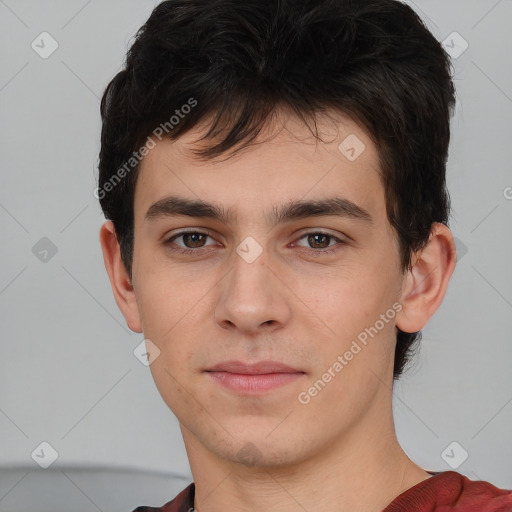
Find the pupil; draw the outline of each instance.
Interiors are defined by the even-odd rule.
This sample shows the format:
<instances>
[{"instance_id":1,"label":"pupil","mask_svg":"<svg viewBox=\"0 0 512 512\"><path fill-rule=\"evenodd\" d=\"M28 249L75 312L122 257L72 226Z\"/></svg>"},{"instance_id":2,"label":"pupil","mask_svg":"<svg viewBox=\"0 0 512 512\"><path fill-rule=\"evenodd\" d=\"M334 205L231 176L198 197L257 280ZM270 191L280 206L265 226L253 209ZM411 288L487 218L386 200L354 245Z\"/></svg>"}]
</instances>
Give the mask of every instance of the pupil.
<instances>
[{"instance_id":1,"label":"pupil","mask_svg":"<svg viewBox=\"0 0 512 512\"><path fill-rule=\"evenodd\" d=\"M322 234L317 234L315 235L311 235L311 237L313 240L313 244L317 244L320 243L320 245L322 245L321 242L319 242L315 239L321 238L325 239L329 236L328 235Z\"/></svg>"},{"instance_id":2,"label":"pupil","mask_svg":"<svg viewBox=\"0 0 512 512\"><path fill-rule=\"evenodd\" d=\"M200 243L200 240L197 239L203 236L203 235L199 233L189 233L191 234L186 234L186 237L190 237L188 238L192 239L191 242L192 244L196 244Z\"/></svg>"}]
</instances>

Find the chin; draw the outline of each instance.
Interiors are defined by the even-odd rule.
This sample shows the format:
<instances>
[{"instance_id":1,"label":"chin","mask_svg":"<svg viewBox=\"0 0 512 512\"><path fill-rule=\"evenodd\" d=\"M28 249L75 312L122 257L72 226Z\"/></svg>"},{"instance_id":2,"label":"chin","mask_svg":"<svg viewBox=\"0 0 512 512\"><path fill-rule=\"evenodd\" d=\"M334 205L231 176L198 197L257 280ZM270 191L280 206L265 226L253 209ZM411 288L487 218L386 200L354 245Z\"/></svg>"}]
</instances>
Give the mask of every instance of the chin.
<instances>
[{"instance_id":1,"label":"chin","mask_svg":"<svg viewBox=\"0 0 512 512\"><path fill-rule=\"evenodd\" d=\"M295 445L288 435L288 443L284 444L282 439L277 437L274 439L264 437L267 435L250 437L246 433L244 438L230 439L229 446L224 443L221 447L217 442L212 451L222 458L234 463L253 468L257 467L266 468L272 468L285 467L296 464L301 458L306 459L307 455L302 453L303 445L301 448L299 440Z\"/></svg>"}]
</instances>

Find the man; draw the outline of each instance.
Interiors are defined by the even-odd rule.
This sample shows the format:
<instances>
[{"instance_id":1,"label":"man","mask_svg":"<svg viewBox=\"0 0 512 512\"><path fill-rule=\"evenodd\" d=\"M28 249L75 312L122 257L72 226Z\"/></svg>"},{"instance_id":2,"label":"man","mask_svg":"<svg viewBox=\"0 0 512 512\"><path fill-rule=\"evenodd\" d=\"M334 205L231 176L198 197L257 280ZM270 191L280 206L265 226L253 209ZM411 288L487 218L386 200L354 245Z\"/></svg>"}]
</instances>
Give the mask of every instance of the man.
<instances>
[{"instance_id":1,"label":"man","mask_svg":"<svg viewBox=\"0 0 512 512\"><path fill-rule=\"evenodd\" d=\"M456 263L455 245L448 224L450 204L444 178L454 94L446 52L409 7L395 0L336 0L310 1L170 0L157 5L127 54L126 68L115 76L104 93L101 106L103 124L98 195L107 220L100 233L105 263L117 303L132 331L144 333L151 372L161 396L179 421L195 482L162 508L139 507L137 511L313 511L336 512L459 511L512 512L512 492L499 489L486 482L474 482L456 472L428 472L409 459L396 440L391 404L392 390L422 329L441 304Z\"/></svg>"}]
</instances>

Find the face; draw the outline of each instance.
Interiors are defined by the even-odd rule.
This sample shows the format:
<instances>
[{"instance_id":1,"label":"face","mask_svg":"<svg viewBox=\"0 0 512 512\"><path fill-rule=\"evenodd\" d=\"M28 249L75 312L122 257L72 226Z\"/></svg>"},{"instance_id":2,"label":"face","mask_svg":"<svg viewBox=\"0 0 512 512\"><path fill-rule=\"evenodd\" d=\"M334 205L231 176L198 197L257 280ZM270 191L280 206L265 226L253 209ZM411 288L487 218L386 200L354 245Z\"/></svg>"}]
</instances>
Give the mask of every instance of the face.
<instances>
[{"instance_id":1,"label":"face","mask_svg":"<svg viewBox=\"0 0 512 512\"><path fill-rule=\"evenodd\" d=\"M237 156L223 161L198 161L191 152L204 129L197 128L176 141L160 141L143 160L134 196L135 234L132 281L137 302L129 316L132 327L140 330L161 351L149 367L161 396L191 437L212 453L232 461L243 461L250 446L259 464L285 464L305 459L327 448L389 407L387 400L393 365L397 303L402 289L398 245L386 215L384 190L380 180L377 149L364 131L346 116L319 118L320 143L298 119L281 114L281 125L262 134L263 143L253 145ZM249 364L270 360L292 368L287 374L263 367L264 376L235 375L242 370L212 372L213 367L229 360ZM178 209L167 197L213 204L218 210ZM300 207L309 202L319 202L318 209Z\"/></svg>"}]
</instances>

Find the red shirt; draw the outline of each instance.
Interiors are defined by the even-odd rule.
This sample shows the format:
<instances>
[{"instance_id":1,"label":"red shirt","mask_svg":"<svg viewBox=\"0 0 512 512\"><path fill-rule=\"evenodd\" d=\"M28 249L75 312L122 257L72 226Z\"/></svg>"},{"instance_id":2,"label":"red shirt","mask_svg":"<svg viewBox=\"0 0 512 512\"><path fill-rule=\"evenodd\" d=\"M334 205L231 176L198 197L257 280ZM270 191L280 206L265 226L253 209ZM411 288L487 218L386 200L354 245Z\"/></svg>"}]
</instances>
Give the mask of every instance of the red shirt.
<instances>
[{"instance_id":1,"label":"red shirt","mask_svg":"<svg viewBox=\"0 0 512 512\"><path fill-rule=\"evenodd\" d=\"M473 481L454 471L431 473L435 475L419 483L398 496L381 512L512 512L512 490L506 490L500 489L485 481ZM132 512L194 512L194 502L195 486L193 482L172 500L161 507L138 507Z\"/></svg>"}]
</instances>

